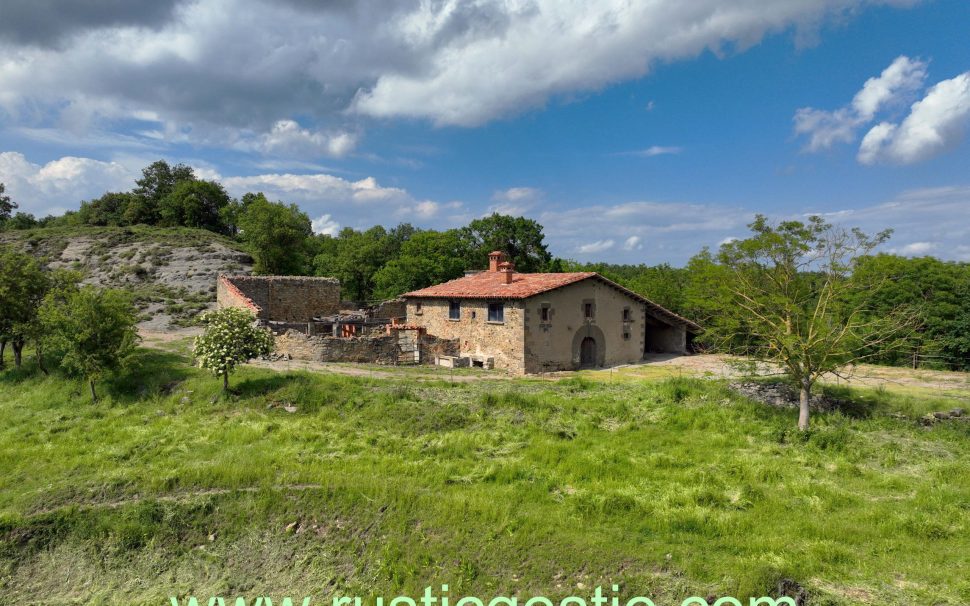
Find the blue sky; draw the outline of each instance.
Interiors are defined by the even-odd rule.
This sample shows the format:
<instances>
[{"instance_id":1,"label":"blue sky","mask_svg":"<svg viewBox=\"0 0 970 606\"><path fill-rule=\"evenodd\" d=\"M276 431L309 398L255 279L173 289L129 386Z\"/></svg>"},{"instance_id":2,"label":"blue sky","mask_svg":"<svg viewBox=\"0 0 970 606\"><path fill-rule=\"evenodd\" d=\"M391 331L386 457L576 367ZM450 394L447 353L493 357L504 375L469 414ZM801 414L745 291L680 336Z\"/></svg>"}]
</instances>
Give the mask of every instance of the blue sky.
<instances>
[{"instance_id":1,"label":"blue sky","mask_svg":"<svg viewBox=\"0 0 970 606\"><path fill-rule=\"evenodd\" d=\"M0 179L26 212L57 214L107 190L128 189L142 167L159 157L194 165L202 176L220 179L235 196L252 190L302 205L321 232L406 221L422 227L449 228L496 210L533 217L543 224L554 255L582 260L682 264L700 248L742 235L754 212L782 220L816 212L850 226L897 230L888 251L970 261L970 3L959 0L735 0L576 3L550 0L326 3L225 0L130 2L122 10L107 0L75 13L54 2L39 0L0 12Z\"/></svg>"}]
</instances>

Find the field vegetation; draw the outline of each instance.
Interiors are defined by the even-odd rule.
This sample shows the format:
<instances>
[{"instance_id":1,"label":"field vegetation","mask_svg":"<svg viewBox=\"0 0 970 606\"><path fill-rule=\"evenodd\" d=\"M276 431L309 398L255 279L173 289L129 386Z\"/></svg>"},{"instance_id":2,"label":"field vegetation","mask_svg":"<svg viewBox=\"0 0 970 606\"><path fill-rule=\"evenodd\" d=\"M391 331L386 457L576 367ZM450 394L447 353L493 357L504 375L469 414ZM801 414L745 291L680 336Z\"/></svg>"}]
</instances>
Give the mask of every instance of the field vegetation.
<instances>
[{"instance_id":1,"label":"field vegetation","mask_svg":"<svg viewBox=\"0 0 970 606\"><path fill-rule=\"evenodd\" d=\"M35 372L31 361L0 374L0 547L0 593L11 603L161 604L171 595L311 595L324 602L337 592L361 596L419 594L425 585L449 583L452 595L539 594L563 597L603 584L673 604L690 595L763 595L785 577L807 588L813 604L965 604L970 602L970 423L955 420L926 427L919 424L921 394L839 388L848 401L842 410L815 415L810 432L795 430L795 411L772 408L733 394L721 380L681 377L616 379L602 372L557 381L530 379L453 382L409 375L381 379L241 367L234 376L235 394L221 398L221 381L190 365L177 344L169 351L140 349L126 371L103 383L101 402L91 405L84 382Z\"/></svg>"}]
</instances>

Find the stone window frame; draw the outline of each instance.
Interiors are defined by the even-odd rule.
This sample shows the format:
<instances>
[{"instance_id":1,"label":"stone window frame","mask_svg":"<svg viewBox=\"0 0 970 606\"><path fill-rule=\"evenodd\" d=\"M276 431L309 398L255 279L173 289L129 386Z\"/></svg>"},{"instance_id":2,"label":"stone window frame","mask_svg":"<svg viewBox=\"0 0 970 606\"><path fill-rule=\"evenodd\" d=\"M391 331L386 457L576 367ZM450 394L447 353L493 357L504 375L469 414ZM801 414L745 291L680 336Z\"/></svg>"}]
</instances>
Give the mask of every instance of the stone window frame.
<instances>
[{"instance_id":1,"label":"stone window frame","mask_svg":"<svg viewBox=\"0 0 970 606\"><path fill-rule=\"evenodd\" d=\"M416 301L415 304L415 315L423 315L422 305L422 301Z\"/></svg>"},{"instance_id":2,"label":"stone window frame","mask_svg":"<svg viewBox=\"0 0 970 606\"><path fill-rule=\"evenodd\" d=\"M450 321L457 322L461 320L461 301L458 299L452 299L448 301L449 308L448 311L448 320Z\"/></svg>"},{"instance_id":3,"label":"stone window frame","mask_svg":"<svg viewBox=\"0 0 970 606\"><path fill-rule=\"evenodd\" d=\"M499 300L497 301L488 301L486 305L487 309L487 322L491 324L505 324L505 301ZM498 321L493 319L493 306L498 305L499 314L495 314L499 317Z\"/></svg>"},{"instance_id":4,"label":"stone window frame","mask_svg":"<svg viewBox=\"0 0 970 606\"><path fill-rule=\"evenodd\" d=\"M622 321L625 323L631 323L634 321L633 318L632 310L629 306L625 306L622 311Z\"/></svg>"},{"instance_id":5,"label":"stone window frame","mask_svg":"<svg viewBox=\"0 0 970 606\"><path fill-rule=\"evenodd\" d=\"M596 304L595 299L583 299L581 303L581 309L583 320L589 322L595 322L596 314Z\"/></svg>"},{"instance_id":6,"label":"stone window frame","mask_svg":"<svg viewBox=\"0 0 970 606\"><path fill-rule=\"evenodd\" d=\"M553 311L550 303L546 302L540 303L539 312L539 319L540 325L544 326L548 326L552 324Z\"/></svg>"}]
</instances>

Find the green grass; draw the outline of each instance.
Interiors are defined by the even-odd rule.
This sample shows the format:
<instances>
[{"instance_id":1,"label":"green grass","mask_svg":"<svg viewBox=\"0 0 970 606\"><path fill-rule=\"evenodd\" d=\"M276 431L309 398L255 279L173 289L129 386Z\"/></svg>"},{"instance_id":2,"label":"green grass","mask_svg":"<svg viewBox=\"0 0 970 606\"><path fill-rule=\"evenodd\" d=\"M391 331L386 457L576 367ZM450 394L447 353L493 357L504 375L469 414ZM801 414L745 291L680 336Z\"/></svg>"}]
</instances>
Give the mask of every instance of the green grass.
<instances>
[{"instance_id":1,"label":"green grass","mask_svg":"<svg viewBox=\"0 0 970 606\"><path fill-rule=\"evenodd\" d=\"M238 395L213 401L220 385L174 352L141 350L130 372L100 387L106 399L91 405L82 382L7 369L0 378L0 602L27 604L163 604L169 595L312 595L325 604L334 595L418 595L425 585L449 583L452 595L541 594L558 597L618 582L622 595L650 595L659 604L679 604L687 595L762 595L782 576L808 587L814 604L970 604L970 423L952 422L925 428L893 413L913 414L912 402L876 393L857 395L876 400L865 415L819 414L809 435L794 432L794 412L776 410L734 396L718 382L683 378L610 382L578 377L556 382L524 379L463 383L369 378L242 369L232 379Z\"/></svg>"}]
</instances>

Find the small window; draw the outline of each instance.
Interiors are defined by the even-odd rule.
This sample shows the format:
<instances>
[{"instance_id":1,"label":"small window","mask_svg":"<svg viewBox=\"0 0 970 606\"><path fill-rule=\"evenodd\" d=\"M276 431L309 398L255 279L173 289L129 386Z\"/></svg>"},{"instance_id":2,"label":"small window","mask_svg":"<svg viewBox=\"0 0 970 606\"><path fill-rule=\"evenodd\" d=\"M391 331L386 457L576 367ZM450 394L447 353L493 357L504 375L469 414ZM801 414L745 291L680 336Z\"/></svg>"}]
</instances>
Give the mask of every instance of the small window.
<instances>
[{"instance_id":1,"label":"small window","mask_svg":"<svg viewBox=\"0 0 970 606\"><path fill-rule=\"evenodd\" d=\"M546 323L550 322L550 309L547 305L540 308L540 318L541 322Z\"/></svg>"},{"instance_id":2,"label":"small window","mask_svg":"<svg viewBox=\"0 0 970 606\"><path fill-rule=\"evenodd\" d=\"M415 307L415 313L418 315L422 314L422 303L420 302L416 302Z\"/></svg>"},{"instance_id":3,"label":"small window","mask_svg":"<svg viewBox=\"0 0 970 606\"><path fill-rule=\"evenodd\" d=\"M460 301L454 300L449 301L449 320L460 320L461 314L461 310Z\"/></svg>"},{"instance_id":4,"label":"small window","mask_svg":"<svg viewBox=\"0 0 970 606\"><path fill-rule=\"evenodd\" d=\"M500 302L488 303L488 322L504 322L504 303Z\"/></svg>"},{"instance_id":5,"label":"small window","mask_svg":"<svg viewBox=\"0 0 970 606\"><path fill-rule=\"evenodd\" d=\"M622 318L624 322L630 322L632 319L631 310L628 308L623 308Z\"/></svg>"},{"instance_id":6,"label":"small window","mask_svg":"<svg viewBox=\"0 0 970 606\"><path fill-rule=\"evenodd\" d=\"M624 332L623 335L623 339L625 340L629 340L631 337L631 333L629 332Z\"/></svg>"},{"instance_id":7,"label":"small window","mask_svg":"<svg viewBox=\"0 0 970 606\"><path fill-rule=\"evenodd\" d=\"M593 319L593 303L588 302L584 304L584 317L587 319Z\"/></svg>"}]
</instances>

